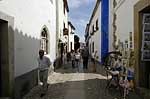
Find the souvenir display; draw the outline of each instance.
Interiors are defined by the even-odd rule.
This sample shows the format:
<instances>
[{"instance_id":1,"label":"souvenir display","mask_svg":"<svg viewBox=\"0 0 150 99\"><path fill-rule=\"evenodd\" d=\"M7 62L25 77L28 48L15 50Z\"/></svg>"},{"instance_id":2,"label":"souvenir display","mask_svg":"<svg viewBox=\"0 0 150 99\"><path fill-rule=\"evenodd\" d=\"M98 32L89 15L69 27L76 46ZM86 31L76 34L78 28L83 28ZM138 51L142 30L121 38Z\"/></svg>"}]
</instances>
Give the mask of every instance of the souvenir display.
<instances>
[{"instance_id":1,"label":"souvenir display","mask_svg":"<svg viewBox=\"0 0 150 99\"><path fill-rule=\"evenodd\" d=\"M143 31L142 35L143 33L142 38L142 51L141 49L142 53L142 61L150 61L150 14L144 14L143 17L143 29L142 33Z\"/></svg>"}]
</instances>

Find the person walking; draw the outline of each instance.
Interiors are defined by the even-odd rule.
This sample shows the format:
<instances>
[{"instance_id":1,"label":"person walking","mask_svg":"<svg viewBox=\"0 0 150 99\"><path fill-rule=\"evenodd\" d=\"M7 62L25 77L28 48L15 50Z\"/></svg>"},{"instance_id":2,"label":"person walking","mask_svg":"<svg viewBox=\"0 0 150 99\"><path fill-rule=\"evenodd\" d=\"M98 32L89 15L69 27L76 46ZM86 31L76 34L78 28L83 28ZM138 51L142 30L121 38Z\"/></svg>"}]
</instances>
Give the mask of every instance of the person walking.
<instances>
[{"instance_id":1,"label":"person walking","mask_svg":"<svg viewBox=\"0 0 150 99\"><path fill-rule=\"evenodd\" d=\"M85 46L82 52L83 64L83 69L88 69L88 62L89 52L88 47Z\"/></svg>"},{"instance_id":2,"label":"person walking","mask_svg":"<svg viewBox=\"0 0 150 99\"><path fill-rule=\"evenodd\" d=\"M69 63L71 59L71 53L69 52L67 52L67 63Z\"/></svg>"},{"instance_id":3,"label":"person walking","mask_svg":"<svg viewBox=\"0 0 150 99\"><path fill-rule=\"evenodd\" d=\"M72 68L75 68L75 53L73 49L71 52L71 58L72 64Z\"/></svg>"},{"instance_id":4,"label":"person walking","mask_svg":"<svg viewBox=\"0 0 150 99\"><path fill-rule=\"evenodd\" d=\"M44 55L44 50L39 50L38 64L39 74L39 80L43 83L42 86L42 92L41 97L45 95L45 91L47 91L48 87L47 81L48 79L48 71L51 64L51 62L49 58L45 56Z\"/></svg>"},{"instance_id":5,"label":"person walking","mask_svg":"<svg viewBox=\"0 0 150 99\"><path fill-rule=\"evenodd\" d=\"M80 57L80 53L77 49L77 52L75 54L75 62L76 66L78 69L79 72L80 59L82 59Z\"/></svg>"}]
</instances>

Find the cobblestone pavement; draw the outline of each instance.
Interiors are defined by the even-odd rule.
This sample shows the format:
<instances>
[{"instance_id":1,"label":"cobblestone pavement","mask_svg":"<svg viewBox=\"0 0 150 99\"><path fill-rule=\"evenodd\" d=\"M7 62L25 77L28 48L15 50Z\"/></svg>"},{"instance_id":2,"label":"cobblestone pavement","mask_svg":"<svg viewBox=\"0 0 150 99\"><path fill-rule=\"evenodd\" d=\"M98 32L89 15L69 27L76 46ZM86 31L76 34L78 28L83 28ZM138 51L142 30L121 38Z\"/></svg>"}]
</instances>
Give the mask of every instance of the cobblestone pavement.
<instances>
[{"instance_id":1,"label":"cobblestone pavement","mask_svg":"<svg viewBox=\"0 0 150 99\"><path fill-rule=\"evenodd\" d=\"M41 97L40 98L41 91L40 93L41 88L42 87L38 86L32 89L23 99L122 99L120 94L119 90L112 88L106 89L106 77L102 67L100 66L98 66L97 71L96 73L90 73L90 67L89 70L83 70L82 67L82 63L79 67L79 71L76 67L76 69L72 69L71 67L71 63L69 63L63 67L62 68L57 70L52 74L49 77L48 82L50 85L47 92L45 96ZM141 98L133 92L129 92L131 93L127 96L127 99L143 99Z\"/></svg>"}]
</instances>

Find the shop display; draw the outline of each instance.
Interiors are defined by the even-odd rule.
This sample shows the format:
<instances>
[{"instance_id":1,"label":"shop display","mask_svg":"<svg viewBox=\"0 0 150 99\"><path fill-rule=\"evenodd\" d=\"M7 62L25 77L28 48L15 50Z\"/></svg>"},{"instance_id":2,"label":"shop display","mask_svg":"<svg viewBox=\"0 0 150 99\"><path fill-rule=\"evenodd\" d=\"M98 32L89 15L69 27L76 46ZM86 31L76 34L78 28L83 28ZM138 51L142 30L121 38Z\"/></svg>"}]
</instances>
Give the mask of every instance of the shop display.
<instances>
[{"instance_id":1,"label":"shop display","mask_svg":"<svg viewBox=\"0 0 150 99\"><path fill-rule=\"evenodd\" d=\"M143 29L142 33L143 31L142 35L143 33L142 38L142 51L141 49L142 53L142 61L150 61L150 14L144 14L143 17Z\"/></svg>"}]
</instances>

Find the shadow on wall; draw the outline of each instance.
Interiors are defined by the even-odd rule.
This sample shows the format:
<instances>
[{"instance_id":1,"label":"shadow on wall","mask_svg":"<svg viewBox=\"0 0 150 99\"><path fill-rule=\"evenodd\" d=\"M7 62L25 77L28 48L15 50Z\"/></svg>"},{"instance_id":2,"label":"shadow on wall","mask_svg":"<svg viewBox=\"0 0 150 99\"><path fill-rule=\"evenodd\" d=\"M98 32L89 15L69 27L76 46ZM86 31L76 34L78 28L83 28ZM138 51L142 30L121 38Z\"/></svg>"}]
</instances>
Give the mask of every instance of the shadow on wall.
<instances>
[{"instance_id":1,"label":"shadow on wall","mask_svg":"<svg viewBox=\"0 0 150 99\"><path fill-rule=\"evenodd\" d=\"M15 61L14 59L15 65L15 95L15 99L20 99L26 94L34 87L38 84L38 76L37 63L38 51L40 47L40 42L39 40L28 35L26 34L28 33L22 33L24 32L17 30L19 29L15 29L14 32L14 53Z\"/></svg>"}]
</instances>

